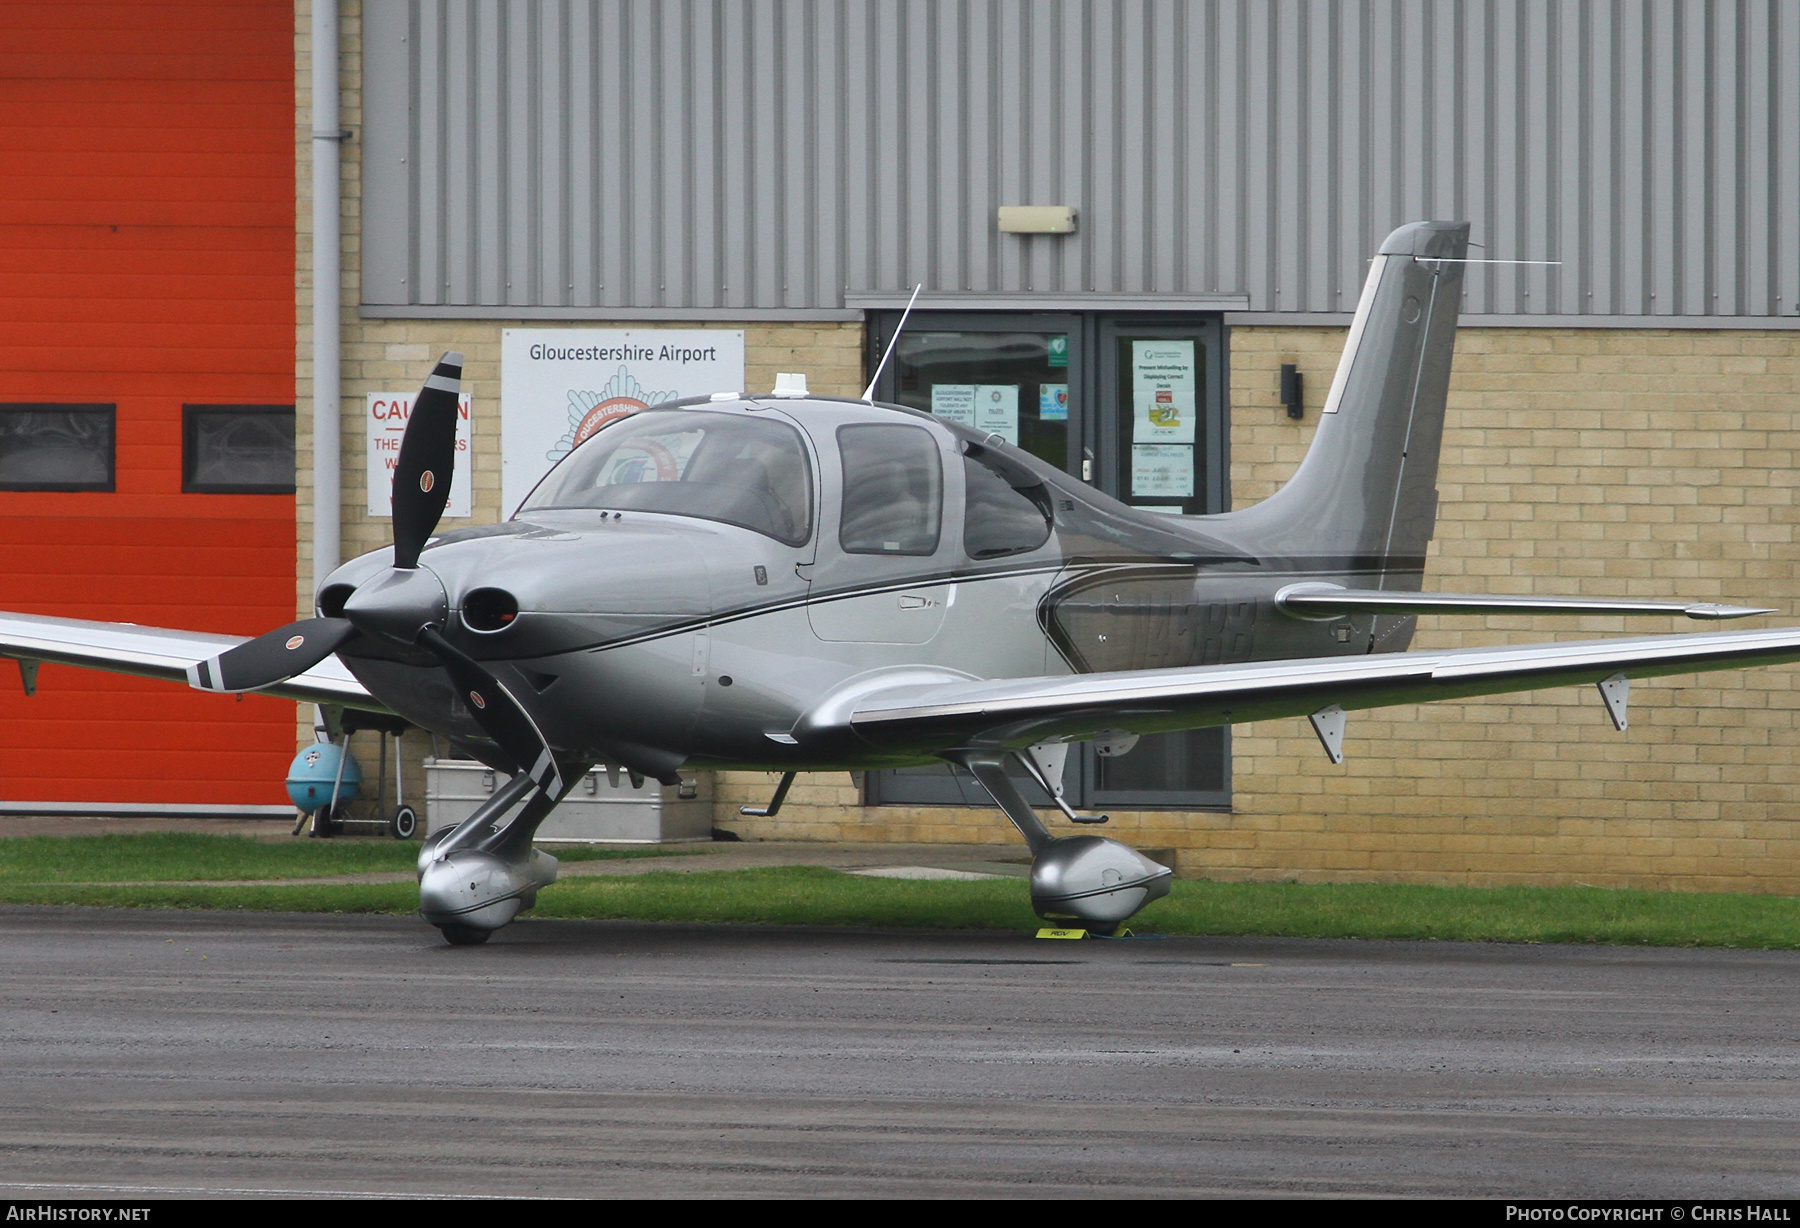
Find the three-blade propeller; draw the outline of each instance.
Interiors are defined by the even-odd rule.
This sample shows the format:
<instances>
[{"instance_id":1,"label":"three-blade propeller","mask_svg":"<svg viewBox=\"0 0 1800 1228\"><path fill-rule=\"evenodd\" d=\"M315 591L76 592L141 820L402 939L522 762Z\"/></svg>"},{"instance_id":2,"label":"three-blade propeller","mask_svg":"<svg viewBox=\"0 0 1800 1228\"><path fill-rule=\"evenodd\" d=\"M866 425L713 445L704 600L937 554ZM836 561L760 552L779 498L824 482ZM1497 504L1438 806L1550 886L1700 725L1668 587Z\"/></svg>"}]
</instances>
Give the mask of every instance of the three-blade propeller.
<instances>
[{"instance_id":1,"label":"three-blade propeller","mask_svg":"<svg viewBox=\"0 0 1800 1228\"><path fill-rule=\"evenodd\" d=\"M273 630L188 668L189 685L212 692L251 692L276 685L307 671L360 635L427 650L445 668L474 721L492 739L513 771L526 771L537 787L553 799L560 797L564 783L553 752L531 715L491 672L448 642L441 633L447 609L441 585L417 563L447 504L454 468L462 354L446 352L424 384L409 415L395 469L393 495L394 563L389 571L362 584L345 603L344 616L307 619Z\"/></svg>"}]
</instances>

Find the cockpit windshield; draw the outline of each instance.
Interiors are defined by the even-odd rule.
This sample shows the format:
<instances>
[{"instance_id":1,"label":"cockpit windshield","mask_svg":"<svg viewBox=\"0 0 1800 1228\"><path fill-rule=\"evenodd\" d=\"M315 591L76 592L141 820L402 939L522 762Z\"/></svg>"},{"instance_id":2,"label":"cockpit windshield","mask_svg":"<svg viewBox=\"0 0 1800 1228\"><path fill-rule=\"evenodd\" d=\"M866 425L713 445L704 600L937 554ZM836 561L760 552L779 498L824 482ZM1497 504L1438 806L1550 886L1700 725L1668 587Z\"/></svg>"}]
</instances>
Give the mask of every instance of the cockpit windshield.
<instances>
[{"instance_id":1,"label":"cockpit windshield","mask_svg":"<svg viewBox=\"0 0 1800 1228\"><path fill-rule=\"evenodd\" d=\"M802 545L811 535L812 481L805 446L796 429L775 420L696 410L654 410L637 413L596 433L553 470L525 502L520 511L579 508L651 511L718 521L747 528L790 545Z\"/></svg>"}]
</instances>

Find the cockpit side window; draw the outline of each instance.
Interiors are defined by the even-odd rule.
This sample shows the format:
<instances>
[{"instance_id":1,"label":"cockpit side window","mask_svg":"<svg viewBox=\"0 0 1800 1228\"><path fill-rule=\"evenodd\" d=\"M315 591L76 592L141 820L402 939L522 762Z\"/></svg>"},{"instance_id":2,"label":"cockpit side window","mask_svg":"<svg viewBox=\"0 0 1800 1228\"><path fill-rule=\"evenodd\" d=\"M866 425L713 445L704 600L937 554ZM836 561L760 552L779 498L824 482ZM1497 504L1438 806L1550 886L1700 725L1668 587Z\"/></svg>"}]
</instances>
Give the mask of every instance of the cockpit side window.
<instances>
[{"instance_id":1,"label":"cockpit side window","mask_svg":"<svg viewBox=\"0 0 1800 1228\"><path fill-rule=\"evenodd\" d=\"M937 443L930 432L917 426L894 424L859 424L840 427L836 433L844 478L839 537L844 552L853 554L928 555L936 552L940 534L943 478Z\"/></svg>"},{"instance_id":2,"label":"cockpit side window","mask_svg":"<svg viewBox=\"0 0 1800 1228\"><path fill-rule=\"evenodd\" d=\"M964 547L971 559L987 559L1027 552L1041 547L1050 535L1053 520L1052 499L1042 479L1024 466L1012 462L992 449L964 442L965 512Z\"/></svg>"},{"instance_id":3,"label":"cockpit side window","mask_svg":"<svg viewBox=\"0 0 1800 1228\"><path fill-rule=\"evenodd\" d=\"M654 511L718 521L747 528L790 545L802 545L811 537L812 479L804 443L794 428L773 420L691 410L651 411L635 414L596 433L553 470L526 501L520 511L571 508Z\"/></svg>"}]
</instances>

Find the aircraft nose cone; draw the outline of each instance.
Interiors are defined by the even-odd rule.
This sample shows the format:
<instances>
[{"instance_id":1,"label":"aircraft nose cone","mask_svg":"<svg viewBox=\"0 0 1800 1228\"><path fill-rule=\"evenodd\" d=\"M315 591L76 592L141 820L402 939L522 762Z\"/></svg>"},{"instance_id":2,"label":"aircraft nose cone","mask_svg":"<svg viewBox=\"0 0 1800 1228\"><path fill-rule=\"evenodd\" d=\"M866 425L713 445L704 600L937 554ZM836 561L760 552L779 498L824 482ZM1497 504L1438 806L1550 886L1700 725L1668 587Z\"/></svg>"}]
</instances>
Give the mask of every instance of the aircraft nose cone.
<instances>
[{"instance_id":1,"label":"aircraft nose cone","mask_svg":"<svg viewBox=\"0 0 1800 1228\"><path fill-rule=\"evenodd\" d=\"M438 577L426 568L415 568L410 570L390 569L387 573L358 587L344 603L343 613L357 629L367 634L378 635L409 645L415 643L419 631L428 624L442 626L448 615L448 603L444 588Z\"/></svg>"}]
</instances>

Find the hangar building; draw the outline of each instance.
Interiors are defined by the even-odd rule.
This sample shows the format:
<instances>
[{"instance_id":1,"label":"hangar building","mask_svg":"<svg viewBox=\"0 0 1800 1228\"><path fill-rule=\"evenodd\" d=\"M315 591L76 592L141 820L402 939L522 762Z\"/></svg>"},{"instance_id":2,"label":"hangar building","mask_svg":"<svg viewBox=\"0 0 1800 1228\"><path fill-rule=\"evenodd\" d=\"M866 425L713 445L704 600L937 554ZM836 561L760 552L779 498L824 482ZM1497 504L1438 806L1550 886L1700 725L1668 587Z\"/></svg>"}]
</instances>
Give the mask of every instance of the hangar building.
<instances>
[{"instance_id":1,"label":"hangar building","mask_svg":"<svg viewBox=\"0 0 1800 1228\"><path fill-rule=\"evenodd\" d=\"M800 370L816 392L858 394L914 285L923 293L880 396L951 414L968 392L993 396L1024 445L1129 502L1191 512L1243 506L1275 490L1304 452L1374 245L1398 223L1425 217L1469 219L1486 259L1558 262L1470 267L1428 575L1445 590L1714 599L1800 608L1793 497L1800 366L1800 1L1719 0L1620 6L1592 0L1430 0L1270 5L1241 0L744 0L387 0L294 8L298 590L305 610L314 568L385 542L370 417L445 348L469 354L472 523L508 512L508 425L540 412L509 365L508 336L704 334L741 349L745 387ZM1122 840L1173 854L1184 874L1483 883L1568 882L1800 891L1792 669L1638 687L1629 737L1616 736L1592 696L1563 691L1357 714L1342 768L1328 765L1303 721L1160 739L1111 764L1072 764L1077 802L1108 810ZM768 790L760 775L718 780L718 823L746 835L855 840L1010 840L1010 828L939 773L803 781L778 820L742 820L734 809ZM1202 419L1187 452L1140 465L1127 405L1132 362L1150 344L1182 354ZM1617 621L1444 618L1424 620L1417 642L1454 647L1624 630ZM1302 378L1296 419L1282 397L1287 366Z\"/></svg>"}]
</instances>

